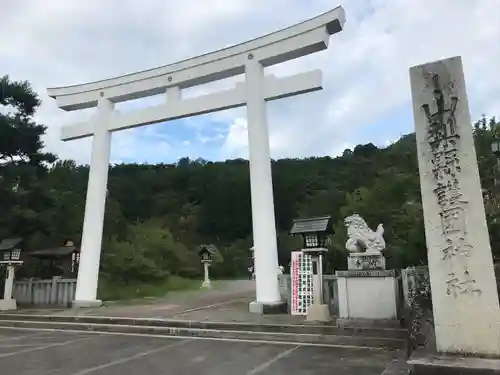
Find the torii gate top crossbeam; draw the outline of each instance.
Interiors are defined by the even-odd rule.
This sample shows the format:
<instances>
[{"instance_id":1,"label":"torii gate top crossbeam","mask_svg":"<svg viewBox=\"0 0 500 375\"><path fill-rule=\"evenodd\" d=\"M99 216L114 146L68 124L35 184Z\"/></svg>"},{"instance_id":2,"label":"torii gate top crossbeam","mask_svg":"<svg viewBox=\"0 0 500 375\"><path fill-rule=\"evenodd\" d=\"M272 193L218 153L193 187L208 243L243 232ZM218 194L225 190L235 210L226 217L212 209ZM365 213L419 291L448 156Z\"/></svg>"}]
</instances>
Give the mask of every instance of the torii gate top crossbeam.
<instances>
[{"instance_id":1,"label":"torii gate top crossbeam","mask_svg":"<svg viewBox=\"0 0 500 375\"><path fill-rule=\"evenodd\" d=\"M98 101L102 96L116 103L164 93L170 87L187 88L237 75L244 73L245 63L250 55L264 66L270 66L326 49L328 45L330 35L341 31L345 22L345 13L343 8L340 6L334 9L313 18L259 38L213 52L168 65L104 80L77 85L53 88L48 88L48 95L55 98L59 108L70 111L88 108L97 106Z\"/></svg>"}]
</instances>

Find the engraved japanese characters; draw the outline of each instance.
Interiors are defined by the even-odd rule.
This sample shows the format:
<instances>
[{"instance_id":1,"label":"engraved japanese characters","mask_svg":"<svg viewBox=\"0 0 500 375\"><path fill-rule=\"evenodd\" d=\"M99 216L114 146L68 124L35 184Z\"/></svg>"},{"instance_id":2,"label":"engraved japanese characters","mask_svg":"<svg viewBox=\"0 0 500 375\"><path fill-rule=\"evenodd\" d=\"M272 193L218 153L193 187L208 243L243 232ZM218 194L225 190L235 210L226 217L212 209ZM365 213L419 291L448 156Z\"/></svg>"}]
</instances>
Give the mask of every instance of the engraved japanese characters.
<instances>
[{"instance_id":1,"label":"engraved japanese characters","mask_svg":"<svg viewBox=\"0 0 500 375\"><path fill-rule=\"evenodd\" d=\"M418 160L418 164L424 221L430 285L432 292L432 303L437 352L445 353L463 353L500 356L500 339L499 302L479 171L462 61L459 56L410 67L409 71Z\"/></svg>"},{"instance_id":2,"label":"engraved japanese characters","mask_svg":"<svg viewBox=\"0 0 500 375\"><path fill-rule=\"evenodd\" d=\"M440 221L443 241L440 251L440 256L447 270L446 289L447 294L456 297L464 293L482 293L467 266L467 259L474 247L468 242L466 214L468 203L463 197L460 180L462 169L459 156L460 140L455 116L460 100L453 92L453 82L447 87L442 87L440 75L431 72L426 78L426 82L433 91L434 103L426 103L421 106L427 120L426 139L430 151L431 175L435 185L434 192L435 198L439 208Z\"/></svg>"},{"instance_id":3,"label":"engraved japanese characters","mask_svg":"<svg viewBox=\"0 0 500 375\"><path fill-rule=\"evenodd\" d=\"M380 253L368 253L364 252L362 253L350 253L347 259L348 270L360 271L371 270L385 270L386 266L385 257Z\"/></svg>"},{"instance_id":4,"label":"engraved japanese characters","mask_svg":"<svg viewBox=\"0 0 500 375\"><path fill-rule=\"evenodd\" d=\"M348 239L345 246L348 251L352 253L360 253L364 251L368 254L375 254L379 255L385 249L386 245L383 236L384 231L383 224L379 224L376 231L371 230L363 218L358 214L354 214L344 219L344 224L347 228Z\"/></svg>"}]
</instances>

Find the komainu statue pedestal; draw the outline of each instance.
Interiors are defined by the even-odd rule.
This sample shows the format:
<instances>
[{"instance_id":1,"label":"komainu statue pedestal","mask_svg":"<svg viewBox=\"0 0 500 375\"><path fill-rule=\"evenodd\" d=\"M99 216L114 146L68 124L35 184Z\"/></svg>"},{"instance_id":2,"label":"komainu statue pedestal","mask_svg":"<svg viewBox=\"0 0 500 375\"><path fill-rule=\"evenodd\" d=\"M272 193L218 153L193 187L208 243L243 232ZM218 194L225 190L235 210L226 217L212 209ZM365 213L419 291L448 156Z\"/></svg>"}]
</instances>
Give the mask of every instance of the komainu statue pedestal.
<instances>
[{"instance_id":1,"label":"komainu statue pedestal","mask_svg":"<svg viewBox=\"0 0 500 375\"><path fill-rule=\"evenodd\" d=\"M397 320L397 285L396 274L394 270L347 270L347 271L336 271L339 302L339 318L346 319L392 320Z\"/></svg>"},{"instance_id":2,"label":"komainu statue pedestal","mask_svg":"<svg viewBox=\"0 0 500 375\"><path fill-rule=\"evenodd\" d=\"M346 248L350 253L348 257L348 271L336 271L338 291L339 318L346 319L393 320L397 319L397 283L395 271L391 270L385 270L386 266L385 258L382 253L385 248L385 242L383 236L384 229L382 224L379 224L376 231L372 231L361 216L356 214L347 217L344 221L349 237L346 243Z\"/></svg>"}]
</instances>

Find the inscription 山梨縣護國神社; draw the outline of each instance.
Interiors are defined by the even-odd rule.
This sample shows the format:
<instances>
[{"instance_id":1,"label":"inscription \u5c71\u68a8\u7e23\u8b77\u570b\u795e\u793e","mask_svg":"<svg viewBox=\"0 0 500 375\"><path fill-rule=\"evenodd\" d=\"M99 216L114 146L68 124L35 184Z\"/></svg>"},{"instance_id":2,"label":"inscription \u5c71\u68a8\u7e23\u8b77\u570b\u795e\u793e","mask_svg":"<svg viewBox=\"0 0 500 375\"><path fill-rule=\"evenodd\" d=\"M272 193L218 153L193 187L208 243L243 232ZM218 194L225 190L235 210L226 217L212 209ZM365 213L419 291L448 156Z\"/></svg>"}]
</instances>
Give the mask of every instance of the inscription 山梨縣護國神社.
<instances>
[{"instance_id":1,"label":"inscription \u5c71\u68a8\u7e23\u8b77\u570b\u795e\u793e","mask_svg":"<svg viewBox=\"0 0 500 375\"><path fill-rule=\"evenodd\" d=\"M439 75L431 72L426 78L433 91L435 112L431 110L431 104L423 104L421 107L427 119L427 143L431 152L432 177L436 184L434 191L439 210L443 242L441 251L441 258L447 267L446 294L456 297L465 293L482 293L467 266L467 261L470 254L474 249L468 241L466 214L468 202L464 200L460 185L460 178L461 168L459 155L460 143L460 136L456 122L455 114L460 102L460 98L454 94L454 87L452 82L447 88L442 87Z\"/></svg>"},{"instance_id":2,"label":"inscription \u5c71\u68a8\u7e23\u8b77\u570b\u795e\u793e","mask_svg":"<svg viewBox=\"0 0 500 375\"><path fill-rule=\"evenodd\" d=\"M461 58L453 57L415 66L409 68L417 147L422 203L429 268L429 280L432 292L432 303L437 352L445 353L462 353L500 356L499 325L497 314L499 304L489 237L476 154L473 131Z\"/></svg>"}]
</instances>

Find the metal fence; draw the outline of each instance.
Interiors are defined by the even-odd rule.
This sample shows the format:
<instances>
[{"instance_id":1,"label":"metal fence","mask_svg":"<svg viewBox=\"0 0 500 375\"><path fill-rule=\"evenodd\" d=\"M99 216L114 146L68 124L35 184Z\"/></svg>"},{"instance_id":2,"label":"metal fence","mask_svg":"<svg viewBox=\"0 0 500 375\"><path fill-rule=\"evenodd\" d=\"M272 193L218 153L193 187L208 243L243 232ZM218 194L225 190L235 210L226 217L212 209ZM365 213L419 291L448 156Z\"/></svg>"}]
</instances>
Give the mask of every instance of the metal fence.
<instances>
[{"instance_id":1,"label":"metal fence","mask_svg":"<svg viewBox=\"0 0 500 375\"><path fill-rule=\"evenodd\" d=\"M13 296L19 305L46 306L52 306L69 307L75 296L76 286L76 279L64 279L60 277L53 277L52 279L46 280L27 279L23 280L16 280L13 287Z\"/></svg>"}]
</instances>

